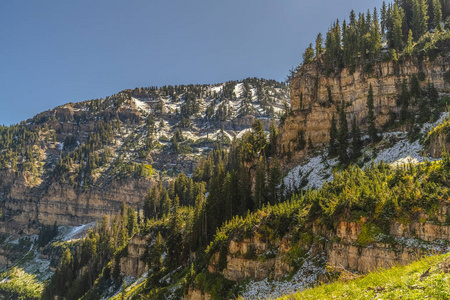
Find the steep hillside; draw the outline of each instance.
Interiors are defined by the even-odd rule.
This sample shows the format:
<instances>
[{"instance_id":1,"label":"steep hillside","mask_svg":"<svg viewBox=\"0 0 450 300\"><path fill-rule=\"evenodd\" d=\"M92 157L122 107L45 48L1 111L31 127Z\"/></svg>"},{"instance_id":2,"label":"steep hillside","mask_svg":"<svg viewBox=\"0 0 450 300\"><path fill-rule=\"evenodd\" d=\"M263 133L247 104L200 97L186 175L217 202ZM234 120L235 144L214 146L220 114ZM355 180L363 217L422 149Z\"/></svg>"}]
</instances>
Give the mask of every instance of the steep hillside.
<instances>
[{"instance_id":1,"label":"steep hillside","mask_svg":"<svg viewBox=\"0 0 450 300\"><path fill-rule=\"evenodd\" d=\"M42 113L25 122L0 129L0 180L2 219L10 225L0 227L2 232L16 232L34 227L39 223L50 225L78 225L101 219L102 215L115 213L123 201L138 209L142 208L144 196L157 179L169 178L181 172L191 174L199 158L210 151L216 142L229 146L234 136L238 136L250 128L255 118L261 119L268 129L271 122L277 122L287 99L288 88L284 84L269 80L247 79L240 82L230 82L213 86L203 85L153 87L124 91L107 98L67 104Z\"/></svg>"},{"instance_id":2,"label":"steep hillside","mask_svg":"<svg viewBox=\"0 0 450 300\"><path fill-rule=\"evenodd\" d=\"M66 104L44 112L20 124L0 127L0 229L2 241L6 239L0 250L0 269L9 266L28 253L26 247L36 248L33 239L48 226L77 226L101 220L104 215L116 215L124 202L133 207L142 218L146 193L160 181L166 185L182 172L191 176L199 160L216 147L228 147L234 137L241 136L250 129L254 119L260 119L267 128L273 123L277 123L286 104L288 88L284 83L255 78L215 85L200 85L155 87L126 90L107 98ZM11 233L16 238L24 233L32 236L21 240L22 250L9 242Z\"/></svg>"}]
</instances>

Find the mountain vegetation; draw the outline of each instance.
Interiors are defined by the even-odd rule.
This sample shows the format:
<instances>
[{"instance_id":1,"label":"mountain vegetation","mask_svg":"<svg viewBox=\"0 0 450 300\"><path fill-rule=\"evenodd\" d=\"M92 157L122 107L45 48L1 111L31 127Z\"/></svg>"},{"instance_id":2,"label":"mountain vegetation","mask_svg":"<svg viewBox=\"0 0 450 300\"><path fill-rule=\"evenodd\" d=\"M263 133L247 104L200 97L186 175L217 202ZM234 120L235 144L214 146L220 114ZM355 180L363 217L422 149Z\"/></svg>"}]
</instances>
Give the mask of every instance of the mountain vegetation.
<instances>
[{"instance_id":1,"label":"mountain vegetation","mask_svg":"<svg viewBox=\"0 0 450 300\"><path fill-rule=\"evenodd\" d=\"M359 276L351 274L341 274L338 281L328 285L324 285L292 295L280 298L281 299L333 299L337 298L354 299L368 298L395 299L446 299L450 288L448 284L449 260L449 255L437 255L424 258L407 266L396 266L388 270L380 270L365 276Z\"/></svg>"},{"instance_id":2,"label":"mountain vegetation","mask_svg":"<svg viewBox=\"0 0 450 300\"><path fill-rule=\"evenodd\" d=\"M0 127L0 171L21 178L40 204L48 191L64 185L77 195L94 191L108 192L111 183L146 182L147 191L136 204L123 202L120 208L100 207L114 212L95 222L82 238L61 238L58 223L40 224L40 219L30 220L24 230L37 233L36 238L18 245L25 261L39 251L53 258L54 274L43 283L15 265L0 276L0 293L11 298L36 299L180 299L197 293L212 299L235 299L246 293L263 267L272 269L264 282L283 280L286 285L296 276L302 278L304 291L287 297L295 299L383 297L392 299L429 297L448 299L448 255L427 257L411 265L365 275L355 274L344 268L338 269L326 263L335 246L341 255L348 246L356 258L366 249L406 253L403 263L410 260L411 248L419 255L450 250L449 240L423 239L392 233L397 230L411 234L431 231L446 232L450 221L450 157L444 145L450 141L450 121L446 109L448 94L439 93L433 82L426 82L424 74L419 73L402 80L395 98L396 110L389 113L389 120L382 126L376 122L374 87L368 84L363 107L367 112L366 127L361 128L355 117L348 118L349 99L337 102L328 86L328 101L337 107L330 115L329 143L317 148L306 129L294 132L295 147L280 148L280 132L289 130L288 117L293 114L286 102L289 87L285 83L253 78L216 85L191 85L139 88L124 91L107 98L62 105L17 125ZM446 0L403 0L357 15L352 11L348 21L336 21L324 37L320 33L304 52L302 65L290 75L299 77L310 67L316 67L324 77L347 69L352 73L362 66L365 74L372 74L374 62L387 61L399 64L408 57L432 60L450 51L450 10ZM377 152L395 146L395 136L384 134L391 130L406 131L409 141L428 147L444 136L441 159L393 163L374 162ZM292 160L293 152L302 152L326 165L334 161L333 169L321 187L309 183L299 169L298 176L302 180L288 190L283 178L293 165L306 162ZM5 199L18 189L5 175L1 194ZM5 211L1 221L6 222L19 214L3 203ZM130 263L134 271L144 266L137 278L129 279ZM3 248L12 247L11 236L0 239ZM450 75L446 71L444 80L450 84ZM315 287L320 281L328 284Z\"/></svg>"}]
</instances>

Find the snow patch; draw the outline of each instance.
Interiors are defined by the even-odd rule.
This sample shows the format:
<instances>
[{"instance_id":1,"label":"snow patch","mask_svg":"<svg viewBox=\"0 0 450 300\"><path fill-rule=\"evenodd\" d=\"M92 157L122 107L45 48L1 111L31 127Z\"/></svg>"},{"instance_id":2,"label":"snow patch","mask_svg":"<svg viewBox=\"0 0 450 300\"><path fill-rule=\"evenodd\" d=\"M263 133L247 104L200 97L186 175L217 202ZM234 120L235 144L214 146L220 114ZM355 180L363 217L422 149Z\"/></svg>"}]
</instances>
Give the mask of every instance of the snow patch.
<instances>
[{"instance_id":1,"label":"snow patch","mask_svg":"<svg viewBox=\"0 0 450 300\"><path fill-rule=\"evenodd\" d=\"M61 239L64 241L69 241L74 239L78 239L84 237L86 233L89 228L93 228L95 226L95 222L90 222L92 223L85 224L78 226L72 227L68 233L64 234L64 237Z\"/></svg>"},{"instance_id":2,"label":"snow patch","mask_svg":"<svg viewBox=\"0 0 450 300\"><path fill-rule=\"evenodd\" d=\"M246 286L241 296L245 299L254 300L275 299L287 295L293 294L311 286L316 283L320 275L325 274L326 270L322 267L318 267L315 263L310 260L306 260L303 265L290 281L285 280L279 281L270 281L267 279L258 282L252 281ZM324 253L321 259L325 261L325 255Z\"/></svg>"},{"instance_id":3,"label":"snow patch","mask_svg":"<svg viewBox=\"0 0 450 300\"><path fill-rule=\"evenodd\" d=\"M149 106L144 102L133 97L132 96L132 100L138 109L140 109L147 113L150 113L151 110Z\"/></svg>"}]
</instances>

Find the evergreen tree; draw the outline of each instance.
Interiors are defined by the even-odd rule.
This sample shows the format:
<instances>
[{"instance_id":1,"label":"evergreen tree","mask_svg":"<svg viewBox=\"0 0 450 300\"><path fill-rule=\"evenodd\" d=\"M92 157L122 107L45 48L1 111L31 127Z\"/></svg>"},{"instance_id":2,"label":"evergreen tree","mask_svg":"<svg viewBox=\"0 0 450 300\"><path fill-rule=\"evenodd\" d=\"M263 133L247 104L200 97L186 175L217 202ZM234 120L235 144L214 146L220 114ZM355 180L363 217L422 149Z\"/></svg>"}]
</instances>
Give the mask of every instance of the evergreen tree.
<instances>
[{"instance_id":1,"label":"evergreen tree","mask_svg":"<svg viewBox=\"0 0 450 300\"><path fill-rule=\"evenodd\" d=\"M408 55L412 54L414 45L414 42L412 30L410 28L408 35L407 45L406 46L403 53L407 55Z\"/></svg>"},{"instance_id":2,"label":"evergreen tree","mask_svg":"<svg viewBox=\"0 0 450 300\"><path fill-rule=\"evenodd\" d=\"M265 204L266 190L266 181L265 168L265 164L262 157L260 157L258 165L256 172L255 179L254 196L255 208L260 209L261 209L264 204Z\"/></svg>"},{"instance_id":3,"label":"evergreen tree","mask_svg":"<svg viewBox=\"0 0 450 300\"><path fill-rule=\"evenodd\" d=\"M273 121L270 126L269 141L268 154L267 152L268 156L274 156L276 155L277 147L277 142L278 132L277 127Z\"/></svg>"},{"instance_id":4,"label":"evergreen tree","mask_svg":"<svg viewBox=\"0 0 450 300\"><path fill-rule=\"evenodd\" d=\"M368 131L370 139L372 142L376 142L378 139L378 135L375 123L376 117L375 119L374 108L374 104L373 89L372 84L370 84L368 97L367 98L367 103L366 105L368 109Z\"/></svg>"},{"instance_id":5,"label":"evergreen tree","mask_svg":"<svg viewBox=\"0 0 450 300\"><path fill-rule=\"evenodd\" d=\"M351 134L352 136L352 148L351 155L353 160L356 160L361 154L361 153L363 146L361 138L361 132L356 122L356 118L353 118L352 125L352 130Z\"/></svg>"},{"instance_id":6,"label":"evergreen tree","mask_svg":"<svg viewBox=\"0 0 450 300\"><path fill-rule=\"evenodd\" d=\"M282 175L280 166L279 161L275 158L274 158L271 163L270 172L269 170L268 190L268 194L269 200L272 205L278 203L279 201L279 185L282 178Z\"/></svg>"},{"instance_id":7,"label":"evergreen tree","mask_svg":"<svg viewBox=\"0 0 450 300\"><path fill-rule=\"evenodd\" d=\"M265 147L267 143L263 124L262 124L261 120L257 119L253 122L252 127L252 140L253 138L252 144L255 154L259 154L261 150L263 150Z\"/></svg>"},{"instance_id":8,"label":"evergreen tree","mask_svg":"<svg viewBox=\"0 0 450 300\"><path fill-rule=\"evenodd\" d=\"M427 90L427 94L430 101L430 105L435 108L438 103L439 99L439 94L433 83L428 82Z\"/></svg>"},{"instance_id":9,"label":"evergreen tree","mask_svg":"<svg viewBox=\"0 0 450 300\"><path fill-rule=\"evenodd\" d=\"M151 269L153 271L148 275L146 283L146 287L152 287L158 284L161 276L161 271L163 267L163 261L162 256L164 252L164 246L162 237L159 231L154 244L149 250L149 252L146 252L146 257L148 265Z\"/></svg>"},{"instance_id":10,"label":"evergreen tree","mask_svg":"<svg viewBox=\"0 0 450 300\"><path fill-rule=\"evenodd\" d=\"M160 212L159 216L161 217L169 214L171 206L172 206L171 200L165 188L162 188L160 195Z\"/></svg>"},{"instance_id":11,"label":"evergreen tree","mask_svg":"<svg viewBox=\"0 0 450 300\"><path fill-rule=\"evenodd\" d=\"M408 107L409 107L410 95L408 88L407 81L405 78L402 83L401 92L396 105L400 106L400 121L403 122L407 120L409 116Z\"/></svg>"},{"instance_id":12,"label":"evergreen tree","mask_svg":"<svg viewBox=\"0 0 450 300\"><path fill-rule=\"evenodd\" d=\"M347 164L348 162L348 158L347 149L349 148L348 139L348 125L346 117L345 108L345 100L342 100L342 104L340 109L339 112L339 122L338 143L338 151L339 161L343 164Z\"/></svg>"},{"instance_id":13,"label":"evergreen tree","mask_svg":"<svg viewBox=\"0 0 450 300\"><path fill-rule=\"evenodd\" d=\"M181 230L182 226L181 222L181 218L179 212L179 197L176 195L172 205L171 211L171 215L169 220L169 224L167 240L166 244L167 248L167 265L172 268L179 266L181 255L182 250L180 246L180 241L182 241Z\"/></svg>"},{"instance_id":14,"label":"evergreen tree","mask_svg":"<svg viewBox=\"0 0 450 300\"><path fill-rule=\"evenodd\" d=\"M225 208L224 212L226 220L230 220L232 218L236 211L235 201L238 197L237 193L236 192L236 177L234 172L227 172L227 174L224 180L222 188L222 192L223 200L225 204Z\"/></svg>"},{"instance_id":15,"label":"evergreen tree","mask_svg":"<svg viewBox=\"0 0 450 300\"><path fill-rule=\"evenodd\" d=\"M316 40L316 44L315 53L316 57L320 56L323 52L323 38L321 33L320 32L317 36Z\"/></svg>"},{"instance_id":16,"label":"evergreen tree","mask_svg":"<svg viewBox=\"0 0 450 300\"><path fill-rule=\"evenodd\" d=\"M375 7L373 15L373 20L371 30L370 47L372 55L372 59L376 58L379 56L381 49L381 42L382 42L380 30L380 26L377 11Z\"/></svg>"},{"instance_id":17,"label":"evergreen tree","mask_svg":"<svg viewBox=\"0 0 450 300\"><path fill-rule=\"evenodd\" d=\"M404 14L403 14L401 9L399 8L397 4L395 4L394 7L392 14L392 34L390 34L390 35L392 39L390 43L391 48L396 49L394 50L401 51L403 48L403 18Z\"/></svg>"},{"instance_id":18,"label":"evergreen tree","mask_svg":"<svg viewBox=\"0 0 450 300\"><path fill-rule=\"evenodd\" d=\"M332 117L330 129L330 137L329 148L328 153L330 157L333 157L337 155L337 146L336 141L338 134L338 130L336 124L335 116L333 113Z\"/></svg>"},{"instance_id":19,"label":"evergreen tree","mask_svg":"<svg viewBox=\"0 0 450 300\"><path fill-rule=\"evenodd\" d=\"M180 147L179 149L179 144L177 139L177 135L175 133L172 139L172 149L175 153L179 153Z\"/></svg>"},{"instance_id":20,"label":"evergreen tree","mask_svg":"<svg viewBox=\"0 0 450 300\"><path fill-rule=\"evenodd\" d=\"M421 89L419 80L416 74L415 74L411 77L410 86L410 95L415 98L421 97L422 91Z\"/></svg>"},{"instance_id":21,"label":"evergreen tree","mask_svg":"<svg viewBox=\"0 0 450 300\"><path fill-rule=\"evenodd\" d=\"M419 115L418 120L420 123L424 123L430 120L431 114L430 102L426 99L422 97L420 97L417 99L419 110Z\"/></svg>"},{"instance_id":22,"label":"evergreen tree","mask_svg":"<svg viewBox=\"0 0 450 300\"><path fill-rule=\"evenodd\" d=\"M387 13L388 13L386 3L387 2L383 1L381 12L381 34L384 34L386 29Z\"/></svg>"},{"instance_id":23,"label":"evergreen tree","mask_svg":"<svg viewBox=\"0 0 450 300\"><path fill-rule=\"evenodd\" d=\"M311 62L313 60L314 56L314 51L312 43L310 43L308 48L305 51L303 55L303 64L307 64Z\"/></svg>"},{"instance_id":24,"label":"evergreen tree","mask_svg":"<svg viewBox=\"0 0 450 300\"><path fill-rule=\"evenodd\" d=\"M413 10L412 23L414 31L413 32L415 36L416 41L417 40L427 31L428 27L428 4L426 0L414 0L413 5Z\"/></svg>"},{"instance_id":25,"label":"evergreen tree","mask_svg":"<svg viewBox=\"0 0 450 300\"><path fill-rule=\"evenodd\" d=\"M225 178L223 162L219 162L216 166L213 176L210 183L209 190L209 194L206 203L207 225L207 229L208 239L212 238L216 230L216 228L220 226L225 219L224 210L224 206L225 204L222 200L222 184Z\"/></svg>"},{"instance_id":26,"label":"evergreen tree","mask_svg":"<svg viewBox=\"0 0 450 300\"><path fill-rule=\"evenodd\" d=\"M437 30L441 31L442 29L442 24L441 26L442 20L442 9L440 0L433 0L433 23L435 30Z\"/></svg>"}]
</instances>

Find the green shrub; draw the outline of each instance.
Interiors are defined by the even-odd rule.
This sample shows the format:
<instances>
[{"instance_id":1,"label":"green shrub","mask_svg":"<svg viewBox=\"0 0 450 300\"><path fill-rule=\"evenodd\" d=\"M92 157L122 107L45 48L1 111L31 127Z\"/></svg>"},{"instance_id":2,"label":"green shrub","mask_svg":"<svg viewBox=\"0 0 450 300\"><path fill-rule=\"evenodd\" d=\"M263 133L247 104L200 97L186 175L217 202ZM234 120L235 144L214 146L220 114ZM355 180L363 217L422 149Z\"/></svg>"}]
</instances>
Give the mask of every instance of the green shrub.
<instances>
[{"instance_id":1,"label":"green shrub","mask_svg":"<svg viewBox=\"0 0 450 300\"><path fill-rule=\"evenodd\" d=\"M358 236L357 240L357 244L358 246L362 246L364 247L371 243L376 242L380 240L383 233L381 229L375 225L370 223L365 223L362 227L361 232Z\"/></svg>"}]
</instances>

